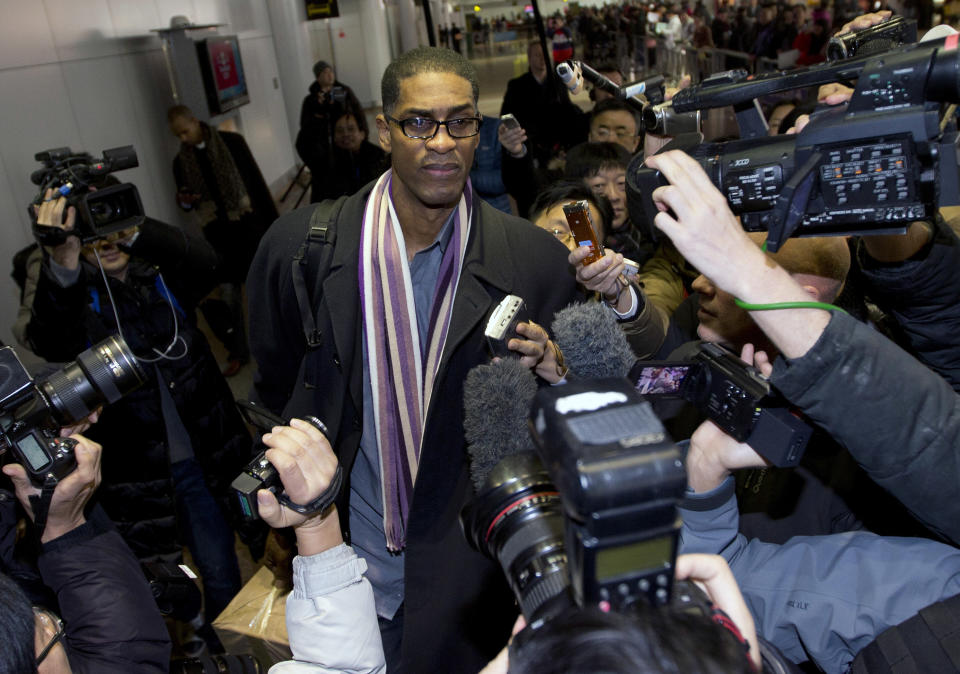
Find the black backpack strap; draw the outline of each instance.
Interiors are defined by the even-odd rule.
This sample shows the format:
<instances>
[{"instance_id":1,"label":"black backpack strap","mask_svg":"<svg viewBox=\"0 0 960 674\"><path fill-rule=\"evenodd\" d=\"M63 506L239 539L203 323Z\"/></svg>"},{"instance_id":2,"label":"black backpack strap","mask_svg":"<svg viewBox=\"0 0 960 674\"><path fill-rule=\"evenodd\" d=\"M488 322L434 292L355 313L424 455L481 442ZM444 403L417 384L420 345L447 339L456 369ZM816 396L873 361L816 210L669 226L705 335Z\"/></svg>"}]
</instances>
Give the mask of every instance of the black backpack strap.
<instances>
[{"instance_id":1,"label":"black backpack strap","mask_svg":"<svg viewBox=\"0 0 960 674\"><path fill-rule=\"evenodd\" d=\"M316 205L310 217L306 234L292 261L292 279L299 308L302 326L308 350L316 349L322 342L322 335L318 329L313 302L319 287L328 274L332 261L336 237L336 222L346 197L344 196L334 200L326 200Z\"/></svg>"},{"instance_id":2,"label":"black backpack strap","mask_svg":"<svg viewBox=\"0 0 960 674\"><path fill-rule=\"evenodd\" d=\"M882 632L856 656L852 666L852 674L913 674L960 672L960 595L932 604L905 621Z\"/></svg>"}]
</instances>

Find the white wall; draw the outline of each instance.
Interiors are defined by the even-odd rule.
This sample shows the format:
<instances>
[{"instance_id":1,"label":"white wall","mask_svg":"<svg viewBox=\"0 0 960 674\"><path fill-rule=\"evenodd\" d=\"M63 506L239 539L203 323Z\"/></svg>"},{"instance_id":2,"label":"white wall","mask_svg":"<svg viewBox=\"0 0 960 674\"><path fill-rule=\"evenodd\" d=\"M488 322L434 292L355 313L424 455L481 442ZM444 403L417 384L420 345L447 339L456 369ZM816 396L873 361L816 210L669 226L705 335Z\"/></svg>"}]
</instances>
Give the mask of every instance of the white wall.
<instances>
[{"instance_id":1,"label":"white wall","mask_svg":"<svg viewBox=\"0 0 960 674\"><path fill-rule=\"evenodd\" d=\"M171 164L178 144L168 131L164 112L173 102L158 36L150 30L168 26L171 15L184 14L195 23L223 23L220 34L238 34L251 102L238 110L236 124L247 140L268 183L278 181L295 163L289 117L279 77L278 61L267 3L282 2L294 7L297 0L0 0L0 217L0 268L8 270L12 254L32 241L26 205L36 193L28 175L40 165L32 158L37 151L64 145L98 155L103 149L133 143L139 156L140 167L117 174L120 179L136 183L148 214L173 223L184 223L183 214L175 207ZM0 340L13 343L9 330L18 306L16 287L5 270L0 279ZM286 32L301 30L305 17L290 10L280 28ZM298 110L303 91L290 96ZM304 75L304 88L311 77L309 70Z\"/></svg>"}]
</instances>

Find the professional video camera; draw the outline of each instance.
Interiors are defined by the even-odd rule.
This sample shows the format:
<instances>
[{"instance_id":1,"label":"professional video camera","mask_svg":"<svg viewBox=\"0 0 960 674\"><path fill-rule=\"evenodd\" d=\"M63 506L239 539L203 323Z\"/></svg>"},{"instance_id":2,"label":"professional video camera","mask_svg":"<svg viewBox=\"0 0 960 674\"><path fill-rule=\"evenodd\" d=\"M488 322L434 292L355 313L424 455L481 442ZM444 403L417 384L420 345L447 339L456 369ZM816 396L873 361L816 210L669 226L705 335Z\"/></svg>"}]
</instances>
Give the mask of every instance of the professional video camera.
<instances>
[{"instance_id":1,"label":"professional video camera","mask_svg":"<svg viewBox=\"0 0 960 674\"><path fill-rule=\"evenodd\" d=\"M680 398L694 405L725 432L738 441L747 443L775 466L784 467L798 465L814 428L792 412L789 405L755 369L721 346L707 342L700 342L690 360L671 362L637 361L627 378L635 384L638 393L655 398Z\"/></svg>"},{"instance_id":2,"label":"professional video camera","mask_svg":"<svg viewBox=\"0 0 960 674\"><path fill-rule=\"evenodd\" d=\"M74 470L76 461L73 451L77 441L59 437L60 427L80 422L98 407L114 402L143 383L145 375L133 354L122 338L110 337L83 352L74 361L39 381L34 380L20 361L12 347L0 348L0 449L4 462L17 462L23 465L31 481L38 486L58 482Z\"/></svg>"},{"instance_id":3,"label":"professional video camera","mask_svg":"<svg viewBox=\"0 0 960 674\"><path fill-rule=\"evenodd\" d=\"M530 415L530 427L540 458L528 451L506 456L492 468L477 496L461 513L461 523L471 545L499 562L529 624L546 619L574 603L579 606L594 605L606 610L621 610L638 601L646 601L655 607L670 603L679 528L676 506L686 489L686 476L679 453L650 406L625 379L572 380L566 386L538 390ZM684 606L696 600L686 587L673 601Z\"/></svg>"},{"instance_id":4,"label":"professional video camera","mask_svg":"<svg viewBox=\"0 0 960 674\"><path fill-rule=\"evenodd\" d=\"M56 148L37 153L34 158L44 166L31 174L31 181L40 187L39 193L28 207L35 237L44 245L61 245L69 234L59 227L37 224L34 207L43 203L47 189L55 189L58 196L66 197L69 205L76 207L79 216L73 232L85 244L112 233L141 225L145 218L143 208L137 188L131 182L108 186L93 191L89 188L96 180L114 172L139 166L134 147L129 145L105 150L102 158L94 158L87 153L75 153L68 147Z\"/></svg>"},{"instance_id":5,"label":"professional video camera","mask_svg":"<svg viewBox=\"0 0 960 674\"><path fill-rule=\"evenodd\" d=\"M699 161L747 231L768 231L767 249L775 253L788 237L903 232L911 221L933 219L939 207L960 204L960 174L958 170L956 125L952 119L941 130L939 104L960 102L960 53L956 34L944 39L901 47L896 50L789 71L750 76L744 71L730 71L676 94L668 105L678 113L734 105L743 140L729 142L700 144L700 137L678 137L668 148L683 149ZM760 138L762 127L748 121L755 117L755 97L791 89L858 80L849 104L816 114L798 135ZM660 237L653 223L657 210L650 195L667 181L657 172L644 167L642 155L634 157L627 171L627 200L632 222L655 241Z\"/></svg>"}]
</instances>

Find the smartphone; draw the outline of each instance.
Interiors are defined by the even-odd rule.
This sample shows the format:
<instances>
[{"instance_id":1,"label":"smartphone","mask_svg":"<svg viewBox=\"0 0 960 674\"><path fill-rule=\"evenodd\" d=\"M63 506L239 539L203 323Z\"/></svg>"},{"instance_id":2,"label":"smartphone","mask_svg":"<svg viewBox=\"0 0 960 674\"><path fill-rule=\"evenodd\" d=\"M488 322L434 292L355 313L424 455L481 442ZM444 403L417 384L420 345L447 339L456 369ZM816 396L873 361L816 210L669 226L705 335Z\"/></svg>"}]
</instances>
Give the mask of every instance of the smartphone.
<instances>
[{"instance_id":1,"label":"smartphone","mask_svg":"<svg viewBox=\"0 0 960 674\"><path fill-rule=\"evenodd\" d=\"M512 131L520 128L520 124L513 114L508 113L501 116L501 122L508 130Z\"/></svg>"},{"instance_id":2,"label":"smartphone","mask_svg":"<svg viewBox=\"0 0 960 674\"><path fill-rule=\"evenodd\" d=\"M248 400L237 400L235 404L246 422L250 425L265 433L271 432L272 428L276 426L289 426L289 421L280 417L261 405Z\"/></svg>"},{"instance_id":3,"label":"smartphone","mask_svg":"<svg viewBox=\"0 0 960 674\"><path fill-rule=\"evenodd\" d=\"M563 205L563 210L570 229L579 247L592 247L592 253L583 260L584 265L590 264L604 258L604 249L597 236L590 213L588 203L585 199L574 203Z\"/></svg>"},{"instance_id":4,"label":"smartphone","mask_svg":"<svg viewBox=\"0 0 960 674\"><path fill-rule=\"evenodd\" d=\"M495 357L503 358L518 355L512 351L506 346L511 338L523 338L515 332L518 324L530 320L523 299L515 295L507 295L491 313L485 329L485 333L491 353Z\"/></svg>"}]
</instances>

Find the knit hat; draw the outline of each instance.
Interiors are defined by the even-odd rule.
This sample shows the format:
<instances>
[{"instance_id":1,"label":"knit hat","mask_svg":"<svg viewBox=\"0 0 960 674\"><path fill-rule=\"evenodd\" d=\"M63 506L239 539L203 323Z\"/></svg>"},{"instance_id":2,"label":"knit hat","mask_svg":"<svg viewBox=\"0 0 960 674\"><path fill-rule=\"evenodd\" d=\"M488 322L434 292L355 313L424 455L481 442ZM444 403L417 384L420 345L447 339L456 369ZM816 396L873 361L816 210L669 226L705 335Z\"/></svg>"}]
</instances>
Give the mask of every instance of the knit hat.
<instances>
[{"instance_id":1,"label":"knit hat","mask_svg":"<svg viewBox=\"0 0 960 674\"><path fill-rule=\"evenodd\" d=\"M318 77L325 69L330 68L332 69L332 67L327 61L320 60L315 63L313 67L313 73L315 77Z\"/></svg>"}]
</instances>

